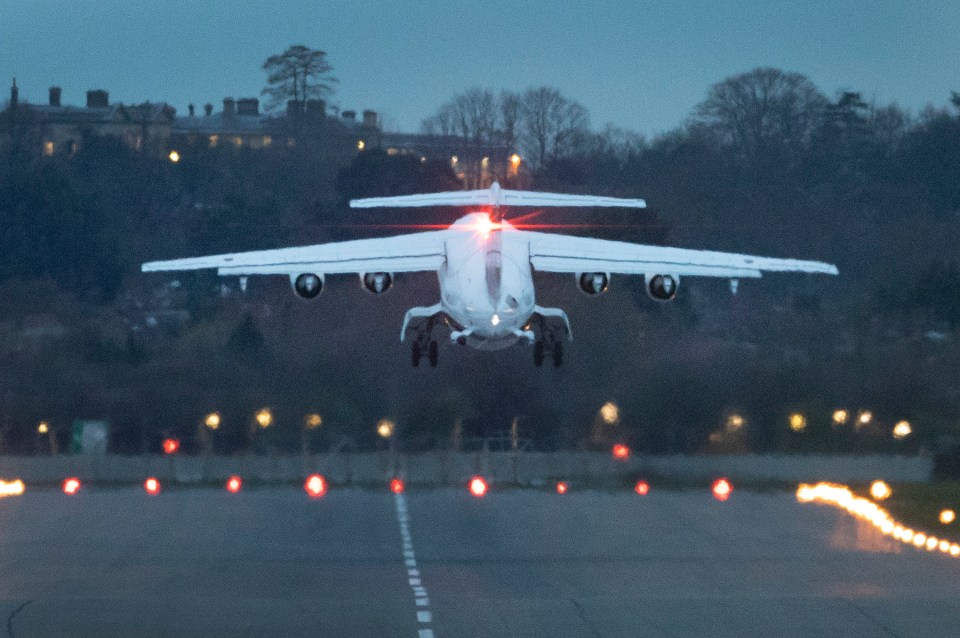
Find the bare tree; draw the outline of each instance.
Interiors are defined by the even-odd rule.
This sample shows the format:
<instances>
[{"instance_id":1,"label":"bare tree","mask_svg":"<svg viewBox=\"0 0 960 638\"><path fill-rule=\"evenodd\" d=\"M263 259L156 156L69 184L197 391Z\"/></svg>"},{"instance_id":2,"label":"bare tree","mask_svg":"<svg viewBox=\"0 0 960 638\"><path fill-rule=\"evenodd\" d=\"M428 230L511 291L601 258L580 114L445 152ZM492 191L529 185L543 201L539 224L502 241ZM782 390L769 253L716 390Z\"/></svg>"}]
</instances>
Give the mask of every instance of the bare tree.
<instances>
[{"instance_id":1,"label":"bare tree","mask_svg":"<svg viewBox=\"0 0 960 638\"><path fill-rule=\"evenodd\" d=\"M338 81L330 74L332 67L327 60L325 52L295 44L282 53L270 56L263 64L263 69L268 73L267 84L261 94L270 97L265 109L270 110L283 105L289 100L302 101L313 98L322 98L333 93L333 84Z\"/></svg>"},{"instance_id":2,"label":"bare tree","mask_svg":"<svg viewBox=\"0 0 960 638\"><path fill-rule=\"evenodd\" d=\"M819 126L828 101L804 75L769 68L758 68L746 73L728 78L712 86L706 99L697 106L693 123L703 125L719 134L722 139L750 157L779 145L797 148L809 140L811 133Z\"/></svg>"},{"instance_id":3,"label":"bare tree","mask_svg":"<svg viewBox=\"0 0 960 638\"><path fill-rule=\"evenodd\" d=\"M544 86L527 90L522 97L522 141L528 156L532 154L534 165L541 166L550 159L564 155L585 140L589 118L587 111L582 105L563 96L556 88Z\"/></svg>"}]
</instances>

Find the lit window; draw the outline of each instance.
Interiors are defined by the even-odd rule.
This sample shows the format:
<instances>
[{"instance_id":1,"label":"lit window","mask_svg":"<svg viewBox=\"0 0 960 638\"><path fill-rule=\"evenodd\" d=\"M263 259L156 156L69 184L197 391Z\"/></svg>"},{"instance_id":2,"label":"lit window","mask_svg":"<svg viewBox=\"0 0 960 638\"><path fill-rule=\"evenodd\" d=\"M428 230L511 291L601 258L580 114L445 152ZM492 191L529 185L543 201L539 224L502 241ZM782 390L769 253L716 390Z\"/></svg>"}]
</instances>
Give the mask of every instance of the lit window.
<instances>
[{"instance_id":1,"label":"lit window","mask_svg":"<svg viewBox=\"0 0 960 638\"><path fill-rule=\"evenodd\" d=\"M458 162L459 161L457 156L452 156L450 161L452 166L456 166Z\"/></svg>"},{"instance_id":2,"label":"lit window","mask_svg":"<svg viewBox=\"0 0 960 638\"><path fill-rule=\"evenodd\" d=\"M54 142L50 141L45 141L43 145L43 150L44 154L48 156L52 156L55 150L55 146Z\"/></svg>"},{"instance_id":3,"label":"lit window","mask_svg":"<svg viewBox=\"0 0 960 638\"><path fill-rule=\"evenodd\" d=\"M399 153L398 149L391 147L387 149L387 154L391 156L395 156Z\"/></svg>"},{"instance_id":4,"label":"lit window","mask_svg":"<svg viewBox=\"0 0 960 638\"><path fill-rule=\"evenodd\" d=\"M489 157L483 157L481 161L481 166L485 169L488 167L489 163Z\"/></svg>"},{"instance_id":5,"label":"lit window","mask_svg":"<svg viewBox=\"0 0 960 638\"><path fill-rule=\"evenodd\" d=\"M209 147L213 148L217 146L219 142L219 136L214 134L215 135L210 135L208 139L209 143Z\"/></svg>"},{"instance_id":6,"label":"lit window","mask_svg":"<svg viewBox=\"0 0 960 638\"><path fill-rule=\"evenodd\" d=\"M296 144L295 139L291 137L290 136L287 140L287 147L291 148L295 146Z\"/></svg>"},{"instance_id":7,"label":"lit window","mask_svg":"<svg viewBox=\"0 0 960 638\"><path fill-rule=\"evenodd\" d=\"M268 135L264 135L262 140L262 144L264 147L268 147L272 145L272 137Z\"/></svg>"},{"instance_id":8,"label":"lit window","mask_svg":"<svg viewBox=\"0 0 960 638\"><path fill-rule=\"evenodd\" d=\"M364 140L360 140L357 142L357 146L358 150L363 151L365 148L365 142Z\"/></svg>"},{"instance_id":9,"label":"lit window","mask_svg":"<svg viewBox=\"0 0 960 638\"><path fill-rule=\"evenodd\" d=\"M236 147L241 147L243 144L243 140L241 136L234 136L233 138L233 142Z\"/></svg>"}]
</instances>

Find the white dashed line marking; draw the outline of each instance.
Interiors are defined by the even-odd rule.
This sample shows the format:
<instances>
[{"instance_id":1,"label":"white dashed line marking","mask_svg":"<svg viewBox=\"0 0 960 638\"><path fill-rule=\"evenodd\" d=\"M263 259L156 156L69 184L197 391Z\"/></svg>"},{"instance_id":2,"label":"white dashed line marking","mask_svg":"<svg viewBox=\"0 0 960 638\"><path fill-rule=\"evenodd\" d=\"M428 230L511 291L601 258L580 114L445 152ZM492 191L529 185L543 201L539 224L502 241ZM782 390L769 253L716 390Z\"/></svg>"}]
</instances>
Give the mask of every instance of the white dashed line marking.
<instances>
[{"instance_id":1,"label":"white dashed line marking","mask_svg":"<svg viewBox=\"0 0 960 638\"><path fill-rule=\"evenodd\" d=\"M432 612L428 609L430 605L427 589L423 586L420 572L417 566L412 537L409 528L409 514L406 501L403 493L395 494L396 513L402 540L402 554L407 570L409 585L414 596L415 605L417 609L416 614L418 625L418 638L434 638L434 632L430 626L432 622Z\"/></svg>"}]
</instances>

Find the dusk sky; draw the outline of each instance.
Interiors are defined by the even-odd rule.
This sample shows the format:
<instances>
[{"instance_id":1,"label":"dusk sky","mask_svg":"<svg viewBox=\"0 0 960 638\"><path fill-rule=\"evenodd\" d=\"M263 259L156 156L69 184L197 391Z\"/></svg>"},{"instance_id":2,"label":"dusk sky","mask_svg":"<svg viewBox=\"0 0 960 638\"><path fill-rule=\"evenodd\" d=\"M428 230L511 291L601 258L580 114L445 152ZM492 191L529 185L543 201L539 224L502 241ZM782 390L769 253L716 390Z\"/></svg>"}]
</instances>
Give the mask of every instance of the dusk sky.
<instances>
[{"instance_id":1,"label":"dusk sky","mask_svg":"<svg viewBox=\"0 0 960 638\"><path fill-rule=\"evenodd\" d=\"M682 122L714 81L761 65L805 73L828 95L847 87L883 102L895 101L916 112L926 104L945 105L950 91L960 89L960 3L912 1L840 2L737 0L710 3L619 0L589 2L422 0L416 2L326 1L157 0L147 3L124 0L0 0L0 69L5 85L16 75L22 98L44 103L49 85L62 85L64 104L83 104L87 88L106 88L115 102L168 101L184 114L188 103L220 105L224 96L257 97L264 84L263 59L295 43L326 50L340 83L330 102L346 109L379 111L387 128L409 132L456 92L475 86L516 90L543 84L554 85L589 108L594 128L611 123L651 135Z\"/></svg>"}]
</instances>

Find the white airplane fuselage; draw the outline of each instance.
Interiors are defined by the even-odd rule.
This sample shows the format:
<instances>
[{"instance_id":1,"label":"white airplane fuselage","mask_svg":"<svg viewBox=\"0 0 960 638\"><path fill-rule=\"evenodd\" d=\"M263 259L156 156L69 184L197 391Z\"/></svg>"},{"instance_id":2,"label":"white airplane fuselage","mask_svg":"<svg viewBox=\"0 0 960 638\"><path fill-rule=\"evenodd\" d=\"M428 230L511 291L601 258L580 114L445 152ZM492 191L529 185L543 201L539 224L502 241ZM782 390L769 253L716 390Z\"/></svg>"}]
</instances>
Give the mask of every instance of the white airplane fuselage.
<instances>
[{"instance_id":1,"label":"white airplane fuselage","mask_svg":"<svg viewBox=\"0 0 960 638\"><path fill-rule=\"evenodd\" d=\"M534 311L535 297L528 248L522 241L511 241L510 234L514 229L507 221L492 222L486 213L471 213L454 223L447 243L446 262L438 272L442 308L452 319L463 326L462 334L468 345L481 350L498 350L511 346L524 336L527 324Z\"/></svg>"}]
</instances>

